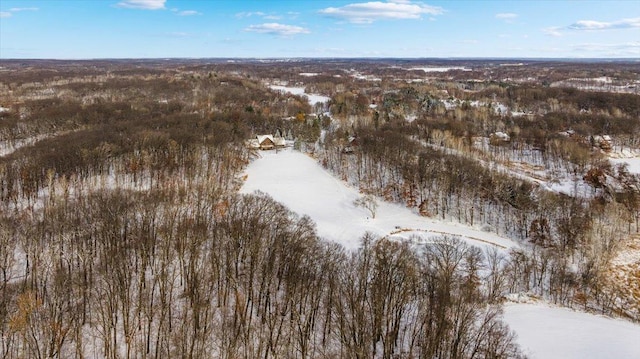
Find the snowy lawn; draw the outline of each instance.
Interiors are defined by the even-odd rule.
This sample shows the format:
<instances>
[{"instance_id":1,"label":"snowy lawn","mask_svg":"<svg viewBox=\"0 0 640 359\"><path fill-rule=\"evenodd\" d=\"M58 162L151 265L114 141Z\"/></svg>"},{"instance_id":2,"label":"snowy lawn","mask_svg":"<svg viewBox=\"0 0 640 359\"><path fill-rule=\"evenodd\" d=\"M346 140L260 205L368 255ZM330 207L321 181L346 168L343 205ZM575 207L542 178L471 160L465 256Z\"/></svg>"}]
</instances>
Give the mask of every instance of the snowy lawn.
<instances>
[{"instance_id":1,"label":"snowy lawn","mask_svg":"<svg viewBox=\"0 0 640 359\"><path fill-rule=\"evenodd\" d=\"M509 303L504 306L505 313L503 318L518 335L517 340L527 356L533 359L569 359L573 358L588 359L611 359L640 358L640 326L623 320L610 318L539 303Z\"/></svg>"},{"instance_id":2,"label":"snowy lawn","mask_svg":"<svg viewBox=\"0 0 640 359\"><path fill-rule=\"evenodd\" d=\"M507 238L455 223L444 222L423 217L400 205L385 202L378 199L374 218L368 209L354 205L354 201L362 196L358 190L337 179L319 165L313 158L291 149L279 151L260 151L261 157L253 161L246 170L247 179L241 190L242 194L257 191L265 192L300 215L308 215L317 225L318 232L321 237L340 243L348 249L355 249L359 247L361 238L367 231L379 236L390 236L407 239L413 236L418 236L422 242L435 235L448 234L461 237L470 243L486 246L490 245L504 249L517 245Z\"/></svg>"},{"instance_id":3,"label":"snowy lawn","mask_svg":"<svg viewBox=\"0 0 640 359\"><path fill-rule=\"evenodd\" d=\"M283 92L287 92L296 95L303 96L307 97L310 105L313 106L318 103L327 103L330 99L329 97L317 94L313 94L305 93L305 87L291 87L275 85L270 85L269 88L279 91Z\"/></svg>"},{"instance_id":4,"label":"snowy lawn","mask_svg":"<svg viewBox=\"0 0 640 359\"><path fill-rule=\"evenodd\" d=\"M640 157L634 157L630 158L611 158L610 161L614 166L625 164L629 167L627 167L629 173L636 174L640 174Z\"/></svg>"}]
</instances>

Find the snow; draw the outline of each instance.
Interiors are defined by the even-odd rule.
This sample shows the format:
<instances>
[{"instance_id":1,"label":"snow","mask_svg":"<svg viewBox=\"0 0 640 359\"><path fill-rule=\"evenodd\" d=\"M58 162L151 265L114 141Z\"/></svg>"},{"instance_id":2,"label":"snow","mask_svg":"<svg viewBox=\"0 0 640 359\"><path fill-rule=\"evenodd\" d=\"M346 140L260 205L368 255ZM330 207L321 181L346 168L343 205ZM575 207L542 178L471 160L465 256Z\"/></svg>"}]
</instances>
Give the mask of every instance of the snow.
<instances>
[{"instance_id":1,"label":"snow","mask_svg":"<svg viewBox=\"0 0 640 359\"><path fill-rule=\"evenodd\" d=\"M590 81L608 83L612 83L612 79L609 77L596 77L598 78L594 78L578 79L579 80L585 81L589 82Z\"/></svg>"},{"instance_id":2,"label":"snow","mask_svg":"<svg viewBox=\"0 0 640 359\"><path fill-rule=\"evenodd\" d=\"M532 116L535 115L531 112L517 111L512 111L511 113L512 117Z\"/></svg>"},{"instance_id":3,"label":"snow","mask_svg":"<svg viewBox=\"0 0 640 359\"><path fill-rule=\"evenodd\" d=\"M5 112L9 112L10 110L11 109L7 108L0 106L0 113Z\"/></svg>"},{"instance_id":4,"label":"snow","mask_svg":"<svg viewBox=\"0 0 640 359\"><path fill-rule=\"evenodd\" d=\"M446 110L451 110L456 108L460 103L460 101L455 99L447 99L442 101L444 105Z\"/></svg>"},{"instance_id":5,"label":"snow","mask_svg":"<svg viewBox=\"0 0 640 359\"><path fill-rule=\"evenodd\" d=\"M308 99L310 105L313 106L318 103L327 103L330 99L329 97L317 94L310 94L306 93L304 87L293 87L277 85L268 85L271 89L283 92L287 92L295 95L306 96Z\"/></svg>"},{"instance_id":6,"label":"snow","mask_svg":"<svg viewBox=\"0 0 640 359\"><path fill-rule=\"evenodd\" d=\"M496 138L502 141L506 141L506 142L510 141L510 136L504 132L498 131L493 134Z\"/></svg>"},{"instance_id":7,"label":"snow","mask_svg":"<svg viewBox=\"0 0 640 359\"><path fill-rule=\"evenodd\" d=\"M551 83L550 87L572 87L584 90L595 91L615 92L622 93L638 93L638 87L639 81L630 81L612 77L602 76L603 77L587 78L571 78Z\"/></svg>"},{"instance_id":8,"label":"snow","mask_svg":"<svg viewBox=\"0 0 640 359\"><path fill-rule=\"evenodd\" d=\"M473 71L471 69L464 67L414 67L409 69L410 70L421 70L426 73L431 72L446 72L454 70L471 71Z\"/></svg>"},{"instance_id":9,"label":"snow","mask_svg":"<svg viewBox=\"0 0 640 359\"><path fill-rule=\"evenodd\" d=\"M504 115L508 113L509 112L509 108L505 105L501 103L497 102L498 103L492 103L493 108L494 106L494 111L498 114Z\"/></svg>"},{"instance_id":10,"label":"snow","mask_svg":"<svg viewBox=\"0 0 640 359\"><path fill-rule=\"evenodd\" d=\"M360 80L377 82L381 81L381 78L371 75L366 75L358 73L354 73L356 74L350 75L354 78Z\"/></svg>"},{"instance_id":11,"label":"snow","mask_svg":"<svg viewBox=\"0 0 640 359\"><path fill-rule=\"evenodd\" d=\"M410 123L416 120L417 119L417 115L415 114L410 114L405 116L405 120Z\"/></svg>"},{"instance_id":12,"label":"snow","mask_svg":"<svg viewBox=\"0 0 640 359\"><path fill-rule=\"evenodd\" d=\"M426 242L432 237L444 234L455 236L472 244L483 246L495 246L503 250L517 245L507 238L456 223L440 221L420 216L403 206L385 202L377 198L378 206L373 219L369 210L354 205L354 201L362 196L358 190L337 179L319 165L313 158L291 149L279 151L260 151L260 157L252 162L246 169L247 178L241 189L241 193L265 192L300 215L307 215L316 223L319 236L341 244L346 248L352 250L359 247L361 237L367 232L383 237L388 236L400 240L415 240L417 244Z\"/></svg>"},{"instance_id":13,"label":"snow","mask_svg":"<svg viewBox=\"0 0 640 359\"><path fill-rule=\"evenodd\" d=\"M56 136L56 134L50 135L43 134L43 135L32 136L25 139L20 139L12 141L4 140L0 140L0 157L8 156L22 147L31 146L40 141L48 138Z\"/></svg>"},{"instance_id":14,"label":"snow","mask_svg":"<svg viewBox=\"0 0 640 359\"><path fill-rule=\"evenodd\" d=\"M615 166L623 164L626 164L629 172L633 174L640 174L640 152L637 150L625 147L613 152L609 153L609 159L612 165Z\"/></svg>"},{"instance_id":15,"label":"snow","mask_svg":"<svg viewBox=\"0 0 640 359\"><path fill-rule=\"evenodd\" d=\"M442 100L442 102L447 110L451 110L456 108L460 106L465 103L472 107L477 108L487 106L486 102L476 100L472 101L463 101L459 99L453 98ZM509 107L499 102L492 102L488 105L490 105L494 113L500 115L506 115L510 112Z\"/></svg>"},{"instance_id":16,"label":"snow","mask_svg":"<svg viewBox=\"0 0 640 359\"><path fill-rule=\"evenodd\" d=\"M586 359L607 358L640 358L640 325L619 319L615 319L548 305L541 303L507 303L504 307L504 319L518 336L517 340L526 355L531 358L557 359L576 358Z\"/></svg>"},{"instance_id":17,"label":"snow","mask_svg":"<svg viewBox=\"0 0 640 359\"><path fill-rule=\"evenodd\" d=\"M640 174L640 157L634 157L636 158L616 159L610 159L611 163L615 166L621 164L627 164L629 173L636 174Z\"/></svg>"},{"instance_id":18,"label":"snow","mask_svg":"<svg viewBox=\"0 0 640 359\"><path fill-rule=\"evenodd\" d=\"M19 246L17 244L13 251L13 258L12 262L12 266L7 270L6 277L9 283L16 283L21 280L25 278L25 274L27 273L27 253Z\"/></svg>"}]
</instances>

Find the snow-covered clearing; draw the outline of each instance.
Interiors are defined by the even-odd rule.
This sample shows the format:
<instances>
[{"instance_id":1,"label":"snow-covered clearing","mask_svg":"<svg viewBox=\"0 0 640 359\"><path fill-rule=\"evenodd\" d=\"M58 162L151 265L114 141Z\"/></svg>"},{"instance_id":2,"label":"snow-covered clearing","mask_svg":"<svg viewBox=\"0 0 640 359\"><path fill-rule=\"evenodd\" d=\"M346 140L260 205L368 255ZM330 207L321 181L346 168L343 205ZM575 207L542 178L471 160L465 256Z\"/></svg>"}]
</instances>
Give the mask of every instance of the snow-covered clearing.
<instances>
[{"instance_id":1,"label":"snow-covered clearing","mask_svg":"<svg viewBox=\"0 0 640 359\"><path fill-rule=\"evenodd\" d=\"M640 174L640 157L633 157L631 158L611 158L610 161L614 166L625 164L627 165L627 169L629 173L636 174Z\"/></svg>"},{"instance_id":2,"label":"snow-covered clearing","mask_svg":"<svg viewBox=\"0 0 640 359\"><path fill-rule=\"evenodd\" d=\"M509 303L504 306L504 319L517 334L517 340L526 355L533 359L559 359L578 358L582 359L619 358L640 358L640 326L627 321L605 317L558 307L554 307L540 303Z\"/></svg>"},{"instance_id":3,"label":"snow-covered clearing","mask_svg":"<svg viewBox=\"0 0 640 359\"><path fill-rule=\"evenodd\" d=\"M606 154L612 166L616 167L620 165L625 165L629 173L636 175L640 175L640 150L623 146L619 147L615 147L613 151Z\"/></svg>"},{"instance_id":4,"label":"snow-covered clearing","mask_svg":"<svg viewBox=\"0 0 640 359\"><path fill-rule=\"evenodd\" d=\"M505 116L511 113L510 108L504 104L497 102L491 102L489 103L481 101L476 100L470 101L464 101L459 99L453 98L441 100L446 110L452 110L462 106L464 104L476 108L487 107L487 106L491 108L494 114L501 115Z\"/></svg>"},{"instance_id":5,"label":"snow-covered clearing","mask_svg":"<svg viewBox=\"0 0 640 359\"><path fill-rule=\"evenodd\" d=\"M454 70L468 71L472 71L473 70L465 67L414 67L412 68L407 69L410 70L421 70L426 73L431 72L446 72Z\"/></svg>"},{"instance_id":6,"label":"snow-covered clearing","mask_svg":"<svg viewBox=\"0 0 640 359\"><path fill-rule=\"evenodd\" d=\"M293 87L277 85L269 85L269 88L279 91L301 96L306 96L308 99L310 105L313 106L318 103L325 103L331 99L329 97L317 94L312 94L306 93L304 87Z\"/></svg>"},{"instance_id":7,"label":"snow-covered clearing","mask_svg":"<svg viewBox=\"0 0 640 359\"><path fill-rule=\"evenodd\" d=\"M418 242L423 242L434 236L444 234L456 236L472 244L486 246L491 245L500 248L508 248L518 245L507 238L456 223L439 221L423 217L400 205L385 202L378 199L374 219L367 209L354 205L354 201L362 196L358 190L337 179L319 165L313 158L291 149L280 151L260 151L260 157L252 162L246 170L247 179L241 189L241 193L251 193L255 191L265 192L300 215L308 215L317 225L318 234L323 238L340 243L348 249L355 249L359 247L361 237L367 232L380 236L389 236L399 239L414 239Z\"/></svg>"},{"instance_id":8,"label":"snow-covered clearing","mask_svg":"<svg viewBox=\"0 0 640 359\"><path fill-rule=\"evenodd\" d=\"M640 80L625 80L603 76L602 77L592 78L571 78L564 80L554 82L549 85L552 87L574 87L582 90L603 92L626 93L635 93L637 94L640 87Z\"/></svg>"}]
</instances>

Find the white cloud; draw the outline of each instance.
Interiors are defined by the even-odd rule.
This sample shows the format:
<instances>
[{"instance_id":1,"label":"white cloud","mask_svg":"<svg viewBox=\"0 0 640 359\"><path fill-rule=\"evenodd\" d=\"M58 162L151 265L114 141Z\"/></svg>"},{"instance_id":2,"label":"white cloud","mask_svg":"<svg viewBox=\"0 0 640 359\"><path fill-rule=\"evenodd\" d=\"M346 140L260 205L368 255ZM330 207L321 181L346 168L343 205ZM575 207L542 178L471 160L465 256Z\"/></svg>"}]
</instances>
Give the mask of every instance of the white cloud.
<instances>
[{"instance_id":1,"label":"white cloud","mask_svg":"<svg viewBox=\"0 0 640 359\"><path fill-rule=\"evenodd\" d=\"M120 2L116 6L118 7L136 9L156 10L165 9L166 0L125 0Z\"/></svg>"},{"instance_id":2,"label":"white cloud","mask_svg":"<svg viewBox=\"0 0 640 359\"><path fill-rule=\"evenodd\" d=\"M445 11L440 7L431 6L418 3L413 3L407 0L397 0L384 2L376 1L361 3L354 3L346 5L342 7L331 7L320 10L319 13L331 17L346 20L353 23L372 23L378 20L420 19L423 14L437 15L441 14Z\"/></svg>"},{"instance_id":3,"label":"white cloud","mask_svg":"<svg viewBox=\"0 0 640 359\"><path fill-rule=\"evenodd\" d=\"M0 14L0 18L7 18L12 17L14 13L18 12L27 11L37 11L40 9L35 7L31 7L15 8L16 7L8 9L8 11L1 11Z\"/></svg>"},{"instance_id":4,"label":"white cloud","mask_svg":"<svg viewBox=\"0 0 640 359\"><path fill-rule=\"evenodd\" d=\"M574 51L581 52L585 52L598 55L613 56L640 55L640 41L633 42L613 44L609 43L605 44L599 43L587 43L572 45L571 47Z\"/></svg>"},{"instance_id":5,"label":"white cloud","mask_svg":"<svg viewBox=\"0 0 640 359\"><path fill-rule=\"evenodd\" d=\"M188 16L201 15L203 14L199 12L194 10L186 10L182 11L178 11L177 14L177 15L182 16Z\"/></svg>"},{"instance_id":6,"label":"white cloud","mask_svg":"<svg viewBox=\"0 0 640 359\"><path fill-rule=\"evenodd\" d=\"M636 18L624 19L618 21L610 22L605 22L590 20L580 20L575 23L568 26L567 28L571 30L600 30L619 29L636 28L640 28L640 17Z\"/></svg>"},{"instance_id":7,"label":"white cloud","mask_svg":"<svg viewBox=\"0 0 640 359\"><path fill-rule=\"evenodd\" d=\"M629 29L640 28L640 17L632 18L609 22L605 22L592 20L580 20L570 25L563 27L556 26L543 29L542 31L547 34L553 36L562 36L564 31L570 30L575 31L597 31L617 29Z\"/></svg>"},{"instance_id":8,"label":"white cloud","mask_svg":"<svg viewBox=\"0 0 640 359\"><path fill-rule=\"evenodd\" d=\"M26 7L22 8L13 8L9 9L9 12L13 12L28 11L38 11L39 9L40 8L32 7Z\"/></svg>"},{"instance_id":9,"label":"white cloud","mask_svg":"<svg viewBox=\"0 0 640 359\"><path fill-rule=\"evenodd\" d=\"M177 38L180 38L191 37L191 34L190 34L186 32L169 32L162 35L165 36Z\"/></svg>"},{"instance_id":10,"label":"white cloud","mask_svg":"<svg viewBox=\"0 0 640 359\"><path fill-rule=\"evenodd\" d=\"M511 24L513 24L518 17L518 14L514 13L497 13L495 16L496 19L502 20L506 23Z\"/></svg>"},{"instance_id":11,"label":"white cloud","mask_svg":"<svg viewBox=\"0 0 640 359\"><path fill-rule=\"evenodd\" d=\"M309 33L309 30L305 28L297 26L275 23L265 23L258 25L252 25L246 28L245 27L245 31L252 32L262 33L274 35L285 36L290 36L298 34L304 34Z\"/></svg>"},{"instance_id":12,"label":"white cloud","mask_svg":"<svg viewBox=\"0 0 640 359\"><path fill-rule=\"evenodd\" d=\"M236 14L235 16L238 18L245 18L255 16L265 16L266 14L262 12L258 11L256 12L241 12Z\"/></svg>"},{"instance_id":13,"label":"white cloud","mask_svg":"<svg viewBox=\"0 0 640 359\"><path fill-rule=\"evenodd\" d=\"M505 20L513 20L517 18L518 16L518 14L512 13L499 13L495 15L495 18Z\"/></svg>"},{"instance_id":14,"label":"white cloud","mask_svg":"<svg viewBox=\"0 0 640 359\"><path fill-rule=\"evenodd\" d=\"M541 30L546 34L550 36L558 37L562 36L561 27L548 27Z\"/></svg>"},{"instance_id":15,"label":"white cloud","mask_svg":"<svg viewBox=\"0 0 640 359\"><path fill-rule=\"evenodd\" d=\"M242 12L235 14L236 18L242 19L243 18L247 18L255 16L257 17L261 17L266 20L279 20L283 19L283 16L278 14L272 13L268 14L260 11L255 11L257 12ZM292 18L295 18L298 14L299 13L288 12L290 13L286 13Z\"/></svg>"}]
</instances>

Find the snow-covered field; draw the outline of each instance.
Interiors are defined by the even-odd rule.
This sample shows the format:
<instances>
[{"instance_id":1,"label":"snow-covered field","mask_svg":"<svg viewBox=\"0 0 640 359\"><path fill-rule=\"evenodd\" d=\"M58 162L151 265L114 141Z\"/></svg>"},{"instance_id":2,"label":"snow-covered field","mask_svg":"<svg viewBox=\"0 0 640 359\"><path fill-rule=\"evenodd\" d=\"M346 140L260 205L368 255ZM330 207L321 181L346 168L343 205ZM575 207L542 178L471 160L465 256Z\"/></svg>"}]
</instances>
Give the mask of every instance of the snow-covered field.
<instances>
[{"instance_id":1,"label":"snow-covered field","mask_svg":"<svg viewBox=\"0 0 640 359\"><path fill-rule=\"evenodd\" d=\"M640 358L640 326L623 320L610 318L539 303L507 303L504 308L504 319L517 334L517 340L527 356L533 359L607 359L625 359Z\"/></svg>"},{"instance_id":2,"label":"snow-covered field","mask_svg":"<svg viewBox=\"0 0 640 359\"><path fill-rule=\"evenodd\" d=\"M640 174L640 157L634 157L632 158L611 158L610 161L614 166L622 164L627 164L627 168L630 173L635 174Z\"/></svg>"},{"instance_id":3,"label":"snow-covered field","mask_svg":"<svg viewBox=\"0 0 640 359\"><path fill-rule=\"evenodd\" d=\"M251 193L258 190L266 193L300 215L308 215L317 225L318 232L321 237L340 243L348 249L356 249L360 244L360 239L367 231L379 236L392 236L399 239L413 238L419 241L424 241L433 236L443 234L457 236L472 244L502 248L512 247L517 244L506 238L456 223L444 222L423 217L400 205L385 202L377 198L378 205L374 219L367 209L354 205L354 201L362 196L358 190L337 179L319 165L313 158L291 149L276 152L270 151L260 152L261 157L253 161L246 170L247 178L241 190L244 193Z\"/></svg>"},{"instance_id":4,"label":"snow-covered field","mask_svg":"<svg viewBox=\"0 0 640 359\"><path fill-rule=\"evenodd\" d=\"M317 94L312 94L306 93L304 87L293 87L277 85L269 85L269 88L279 91L286 92L290 93L295 95L306 96L311 106L313 106L318 103L325 103L331 99L329 97Z\"/></svg>"},{"instance_id":5,"label":"snow-covered field","mask_svg":"<svg viewBox=\"0 0 640 359\"><path fill-rule=\"evenodd\" d=\"M550 87L572 87L584 90L591 91L618 92L616 93L638 93L638 89L640 85L640 80L624 80L603 76L602 77L592 78L571 78L551 83Z\"/></svg>"},{"instance_id":6,"label":"snow-covered field","mask_svg":"<svg viewBox=\"0 0 640 359\"><path fill-rule=\"evenodd\" d=\"M471 71L473 71L471 69L464 67L457 67L453 66L455 67L417 67L409 68L409 70L421 70L426 73L431 72L446 72L454 70Z\"/></svg>"}]
</instances>

